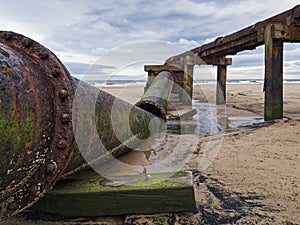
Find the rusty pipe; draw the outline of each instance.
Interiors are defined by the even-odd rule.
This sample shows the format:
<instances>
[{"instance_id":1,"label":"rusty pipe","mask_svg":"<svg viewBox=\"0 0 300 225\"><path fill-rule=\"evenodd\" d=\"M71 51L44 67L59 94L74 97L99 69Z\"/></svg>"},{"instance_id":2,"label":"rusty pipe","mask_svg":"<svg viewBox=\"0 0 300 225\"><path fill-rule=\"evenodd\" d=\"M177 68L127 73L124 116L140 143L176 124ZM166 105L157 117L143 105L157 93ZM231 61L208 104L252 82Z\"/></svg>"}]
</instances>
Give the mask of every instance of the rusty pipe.
<instances>
[{"instance_id":1,"label":"rusty pipe","mask_svg":"<svg viewBox=\"0 0 300 225\"><path fill-rule=\"evenodd\" d=\"M146 91L139 102L136 103L136 107L137 106L165 120L166 120L167 108L172 90L174 81L174 77L172 73L169 71L164 70L164 71L159 72Z\"/></svg>"},{"instance_id":2,"label":"rusty pipe","mask_svg":"<svg viewBox=\"0 0 300 225\"><path fill-rule=\"evenodd\" d=\"M111 158L125 153L148 137L151 133L148 126L155 116L141 109L114 97L107 93L90 86L71 77L68 71L55 55L48 49L36 42L22 35L11 32L0 31L0 152L1 156L0 165L0 220L7 218L31 206L53 187L64 171L74 171L83 164L87 164L86 159L102 158L99 153L108 152ZM89 103L93 104L93 111L86 110ZM126 140L130 140L131 145L125 145ZM95 142L96 137L102 142ZM81 91L78 96L78 89Z\"/></svg>"},{"instance_id":3,"label":"rusty pipe","mask_svg":"<svg viewBox=\"0 0 300 225\"><path fill-rule=\"evenodd\" d=\"M156 116L111 95L99 89L73 78L76 86L76 92L74 97L72 113L73 117L73 131L77 145L74 151L72 158L65 171L64 177L90 166L98 166L114 157L118 157L127 153L131 150L136 148L159 129L162 121L156 120ZM156 126L149 128L151 122L156 121Z\"/></svg>"}]
</instances>

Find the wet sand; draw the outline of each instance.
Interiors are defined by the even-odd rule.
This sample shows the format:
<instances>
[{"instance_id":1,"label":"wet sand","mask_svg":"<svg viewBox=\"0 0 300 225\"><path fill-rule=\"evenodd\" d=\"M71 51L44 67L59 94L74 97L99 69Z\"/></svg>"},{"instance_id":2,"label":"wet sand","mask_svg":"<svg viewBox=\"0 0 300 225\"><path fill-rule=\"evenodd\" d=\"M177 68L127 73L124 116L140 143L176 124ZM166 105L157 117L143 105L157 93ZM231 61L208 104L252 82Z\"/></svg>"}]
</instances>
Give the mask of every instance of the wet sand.
<instances>
[{"instance_id":1,"label":"wet sand","mask_svg":"<svg viewBox=\"0 0 300 225\"><path fill-rule=\"evenodd\" d=\"M189 152L189 160L183 163L181 169L193 171L197 206L197 210L192 213L170 213L162 216L171 224L295 224L300 224L300 144L299 140L300 128L300 84L284 84L284 115L287 120L281 121L265 122L241 128L233 128L227 127L224 132L217 134L197 134L195 140L195 134L187 134L179 147L193 150ZM234 84L227 87L227 98L226 115L231 118L263 117L264 96L262 84ZM125 218L76 219L63 222L59 220L44 223L40 220L31 221L27 219L13 218L1 224L141 224L160 224L151 222L148 216L134 216ZM128 86L130 87L106 87L105 90L132 103L136 102L143 93L143 87ZM194 97L197 101L213 103L215 98L215 86L208 84L194 87ZM159 156L163 158L167 153L160 149L173 149L179 136L168 134L168 141L155 146L161 150ZM149 155L142 153L135 157L134 163L139 159L141 163L149 163ZM152 163L156 162L158 156L152 158ZM127 156L127 160L133 159Z\"/></svg>"}]
</instances>

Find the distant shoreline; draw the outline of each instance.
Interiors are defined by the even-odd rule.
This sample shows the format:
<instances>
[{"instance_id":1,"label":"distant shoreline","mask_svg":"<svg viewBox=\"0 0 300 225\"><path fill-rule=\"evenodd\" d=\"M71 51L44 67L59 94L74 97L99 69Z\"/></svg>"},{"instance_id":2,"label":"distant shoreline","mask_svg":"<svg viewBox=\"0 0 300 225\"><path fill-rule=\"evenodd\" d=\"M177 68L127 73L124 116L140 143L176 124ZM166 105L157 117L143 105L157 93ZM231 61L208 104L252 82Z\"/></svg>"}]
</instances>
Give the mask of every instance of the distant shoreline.
<instances>
[{"instance_id":1,"label":"distant shoreline","mask_svg":"<svg viewBox=\"0 0 300 225\"><path fill-rule=\"evenodd\" d=\"M89 83L89 84L97 87L110 86L121 86L136 85L140 85L144 86L145 85L147 81L145 80L82 80L85 82ZM263 84L265 80L261 79L228 79L227 82L229 84ZM194 84L215 84L217 80L194 80ZM283 83L295 84L299 84L300 83L300 79L285 79L284 78Z\"/></svg>"}]
</instances>

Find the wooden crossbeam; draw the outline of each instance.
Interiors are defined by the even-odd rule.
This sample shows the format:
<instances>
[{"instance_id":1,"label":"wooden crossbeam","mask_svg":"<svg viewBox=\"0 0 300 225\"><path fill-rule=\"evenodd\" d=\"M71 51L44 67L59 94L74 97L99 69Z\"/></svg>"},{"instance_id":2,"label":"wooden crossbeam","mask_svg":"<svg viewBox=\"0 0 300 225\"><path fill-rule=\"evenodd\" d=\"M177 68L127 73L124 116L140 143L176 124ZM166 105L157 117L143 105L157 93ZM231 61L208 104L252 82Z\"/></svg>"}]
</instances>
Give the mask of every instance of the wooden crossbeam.
<instances>
[{"instance_id":1,"label":"wooden crossbeam","mask_svg":"<svg viewBox=\"0 0 300 225\"><path fill-rule=\"evenodd\" d=\"M160 72L163 70L168 70L174 72L182 72L183 70L184 69L177 66L171 65L145 65L144 67L144 71L149 72L159 73Z\"/></svg>"}]
</instances>

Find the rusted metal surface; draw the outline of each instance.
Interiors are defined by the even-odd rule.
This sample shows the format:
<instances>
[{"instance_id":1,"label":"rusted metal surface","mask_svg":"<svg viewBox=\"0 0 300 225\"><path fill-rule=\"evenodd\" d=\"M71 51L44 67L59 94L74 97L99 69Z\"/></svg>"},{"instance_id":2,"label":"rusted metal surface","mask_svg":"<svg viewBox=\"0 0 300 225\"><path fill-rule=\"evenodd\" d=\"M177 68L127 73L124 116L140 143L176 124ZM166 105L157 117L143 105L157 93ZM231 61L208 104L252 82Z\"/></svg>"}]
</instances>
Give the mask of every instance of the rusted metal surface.
<instances>
[{"instance_id":1,"label":"rusted metal surface","mask_svg":"<svg viewBox=\"0 0 300 225\"><path fill-rule=\"evenodd\" d=\"M172 91L174 80L174 76L171 72L167 71L161 71L154 79L141 99L136 105L137 106L147 111L152 113L157 116L161 118L166 119L166 112L169 100L170 95Z\"/></svg>"},{"instance_id":2,"label":"rusted metal surface","mask_svg":"<svg viewBox=\"0 0 300 225\"><path fill-rule=\"evenodd\" d=\"M0 202L1 211L0 215L1 219L14 214L33 204L46 192L51 188L67 165L73 149L72 123L66 116L71 114L72 100L69 96L73 96L74 85L70 76L65 68L52 52L30 39L11 32L0 32L0 81L0 137L1 141L0 150L1 157L0 164L0 189L1 193Z\"/></svg>"},{"instance_id":3,"label":"rusted metal surface","mask_svg":"<svg viewBox=\"0 0 300 225\"><path fill-rule=\"evenodd\" d=\"M72 78L67 70L53 53L38 43L24 36L11 32L0 31L0 152L1 156L0 165L0 220L15 214L31 206L48 191L51 189L64 171L74 171L83 164L87 164L86 159L82 157L82 149L88 149L87 158L92 159L99 157L93 150L97 149L93 138L98 137L103 145L103 150L108 152L114 157L129 151L131 146L135 146L148 137L151 133L148 128L149 123L155 116L137 107L133 106L106 93ZM81 102L74 107L76 92L79 87L84 91L85 96L84 101L88 105L90 96L96 95L96 100L92 112L87 112L86 107L80 107ZM76 145L74 131L75 127L77 132L82 133L85 140ZM123 144L126 140L131 138L134 143L128 147ZM87 119L83 122L79 121L76 116Z\"/></svg>"},{"instance_id":4,"label":"rusted metal surface","mask_svg":"<svg viewBox=\"0 0 300 225\"><path fill-rule=\"evenodd\" d=\"M164 70L172 72L174 84L172 89L172 93L174 93L178 94L179 100L182 104L189 105L191 105L193 90L193 76L194 64L193 64L195 59L192 57L188 58L188 56L182 63L181 65L177 66L165 64L163 65L145 65L145 71L148 72L148 80L145 88L145 92L146 92L148 88L159 73L160 72ZM203 64L203 60L201 63Z\"/></svg>"},{"instance_id":5,"label":"rusted metal surface","mask_svg":"<svg viewBox=\"0 0 300 225\"><path fill-rule=\"evenodd\" d=\"M300 42L299 28L300 22L300 4L292 9L257 23L232 34L223 37L219 37L214 41L209 43L193 49L189 51L176 56L171 57L165 61L167 64L180 65L181 58L186 56L190 54L191 52L195 54L196 58L200 57L203 60L208 62L205 63L209 64L210 58L217 58L228 55L234 55L241 51L254 49L259 46L264 44L264 35L266 26L271 23L277 23L283 26L281 30L279 30L279 34L281 34L276 37L288 42Z\"/></svg>"}]
</instances>

